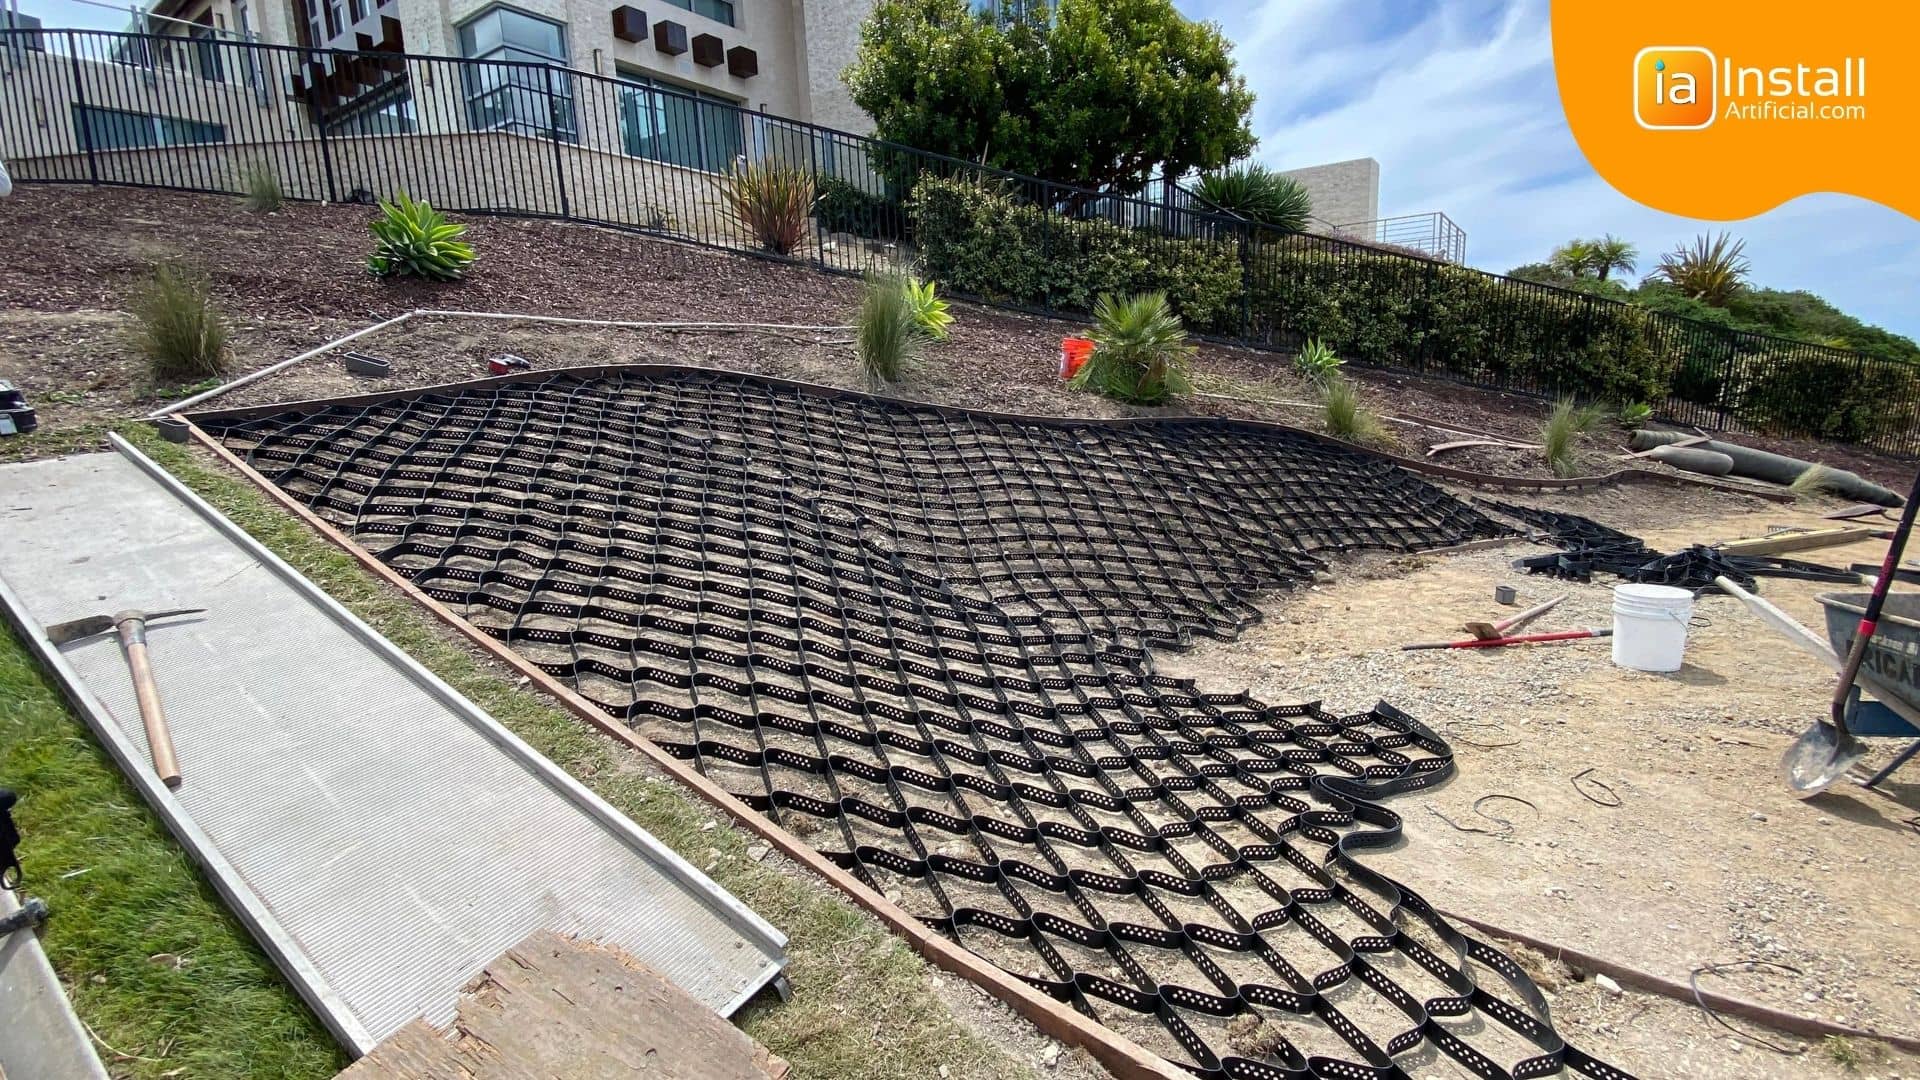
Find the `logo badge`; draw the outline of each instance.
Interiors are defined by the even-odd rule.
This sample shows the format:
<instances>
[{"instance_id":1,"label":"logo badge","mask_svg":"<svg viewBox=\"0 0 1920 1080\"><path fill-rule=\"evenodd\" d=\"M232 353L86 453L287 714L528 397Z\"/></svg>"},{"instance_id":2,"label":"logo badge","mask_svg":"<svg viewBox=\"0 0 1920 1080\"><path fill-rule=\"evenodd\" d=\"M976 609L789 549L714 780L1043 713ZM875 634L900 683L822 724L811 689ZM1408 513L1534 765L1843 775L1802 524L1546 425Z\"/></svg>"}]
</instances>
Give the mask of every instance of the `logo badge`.
<instances>
[{"instance_id":1,"label":"logo badge","mask_svg":"<svg viewBox=\"0 0 1920 1080\"><path fill-rule=\"evenodd\" d=\"M1634 116L1641 127L1652 130L1698 130L1712 125L1716 116L1716 57L1708 49L1696 46L1656 46L1641 49L1634 59Z\"/></svg>"}]
</instances>

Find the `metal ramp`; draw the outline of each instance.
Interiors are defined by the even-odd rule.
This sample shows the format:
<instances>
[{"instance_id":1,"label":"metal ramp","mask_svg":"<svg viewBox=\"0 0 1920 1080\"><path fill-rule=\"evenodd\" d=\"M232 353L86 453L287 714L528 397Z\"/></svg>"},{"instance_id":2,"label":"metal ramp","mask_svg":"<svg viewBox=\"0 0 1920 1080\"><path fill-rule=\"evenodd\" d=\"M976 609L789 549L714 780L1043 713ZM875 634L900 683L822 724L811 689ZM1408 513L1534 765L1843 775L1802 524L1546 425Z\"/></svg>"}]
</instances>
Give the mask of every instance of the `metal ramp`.
<instances>
[{"instance_id":1,"label":"metal ramp","mask_svg":"<svg viewBox=\"0 0 1920 1080\"><path fill-rule=\"evenodd\" d=\"M538 929L616 944L725 1016L781 973L785 937L319 590L129 445L115 438L118 451L0 468L0 603L114 757L338 1039L358 1055L417 1016L437 1025L452 1020L459 990L484 964ZM98 611L129 608L207 608L206 614L153 624L148 641L186 782L169 792L154 775L124 658L112 634L55 648L41 628Z\"/></svg>"}]
</instances>

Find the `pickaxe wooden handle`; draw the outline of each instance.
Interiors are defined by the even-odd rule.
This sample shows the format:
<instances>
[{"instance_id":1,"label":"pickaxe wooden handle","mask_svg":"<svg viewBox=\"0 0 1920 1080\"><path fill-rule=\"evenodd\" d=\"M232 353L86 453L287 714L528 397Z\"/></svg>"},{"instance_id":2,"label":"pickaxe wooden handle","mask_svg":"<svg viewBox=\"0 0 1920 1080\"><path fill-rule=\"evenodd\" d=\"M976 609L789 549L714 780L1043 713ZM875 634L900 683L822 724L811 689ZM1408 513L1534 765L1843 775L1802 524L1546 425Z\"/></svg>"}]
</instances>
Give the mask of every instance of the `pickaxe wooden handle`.
<instances>
[{"instance_id":1,"label":"pickaxe wooden handle","mask_svg":"<svg viewBox=\"0 0 1920 1080\"><path fill-rule=\"evenodd\" d=\"M126 656L135 690L138 705L156 773L168 788L177 788L183 781L150 663L146 639L145 618L137 613L116 621L115 626Z\"/></svg>"}]
</instances>

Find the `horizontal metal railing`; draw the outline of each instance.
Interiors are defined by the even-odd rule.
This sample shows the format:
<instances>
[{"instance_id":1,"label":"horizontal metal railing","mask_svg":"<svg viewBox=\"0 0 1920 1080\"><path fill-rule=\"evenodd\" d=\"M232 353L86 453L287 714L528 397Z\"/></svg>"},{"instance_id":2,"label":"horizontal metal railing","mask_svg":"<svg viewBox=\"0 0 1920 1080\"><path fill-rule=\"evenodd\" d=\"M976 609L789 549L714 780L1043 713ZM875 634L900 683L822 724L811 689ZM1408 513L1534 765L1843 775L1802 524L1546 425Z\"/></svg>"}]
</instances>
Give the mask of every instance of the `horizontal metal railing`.
<instances>
[{"instance_id":1,"label":"horizontal metal railing","mask_svg":"<svg viewBox=\"0 0 1920 1080\"><path fill-rule=\"evenodd\" d=\"M571 219L806 263L840 274L916 266L960 296L1043 314L1082 316L1100 291L1166 290L1192 330L1214 338L1283 351L1316 337L1349 360L1521 393L1646 402L1665 419L1717 429L1820 436L1905 454L1920 450L1920 372L1894 359L1740 331L1460 266L1465 234L1441 213L1363 223L1370 235L1282 234L1198 205L1174 184L1150 198L1073 187L740 107L689 91L537 63L311 49L154 35L41 30L0 32L0 151L20 183L91 183L240 194L265 170L291 199L370 202L402 190L447 210ZM798 168L812 181L816 197L797 244L772 252L727 207L727 175L740 163Z\"/></svg>"}]
</instances>

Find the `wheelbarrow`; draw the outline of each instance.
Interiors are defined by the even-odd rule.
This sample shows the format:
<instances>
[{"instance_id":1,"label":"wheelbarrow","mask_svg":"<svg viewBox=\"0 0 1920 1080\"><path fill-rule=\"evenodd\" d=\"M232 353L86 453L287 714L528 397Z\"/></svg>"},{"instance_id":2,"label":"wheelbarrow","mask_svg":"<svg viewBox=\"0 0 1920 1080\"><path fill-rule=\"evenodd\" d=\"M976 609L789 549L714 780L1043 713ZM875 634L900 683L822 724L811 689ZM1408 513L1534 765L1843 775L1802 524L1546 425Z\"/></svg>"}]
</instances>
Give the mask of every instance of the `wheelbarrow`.
<instances>
[{"instance_id":1,"label":"wheelbarrow","mask_svg":"<svg viewBox=\"0 0 1920 1080\"><path fill-rule=\"evenodd\" d=\"M1909 718L1920 714L1920 594L1890 594L1885 597L1876 628L1868 642L1855 683L1850 690L1846 708L1846 731L1858 738L1905 738L1915 740L1866 783L1869 788L1877 785L1920 752L1920 724ZM1851 651L1872 595L1867 593L1830 593L1817 596L1825 611L1829 643L1837 656L1846 657ZM1875 699L1863 698L1862 687L1871 688ZM1897 710L1892 703L1905 707Z\"/></svg>"}]
</instances>

